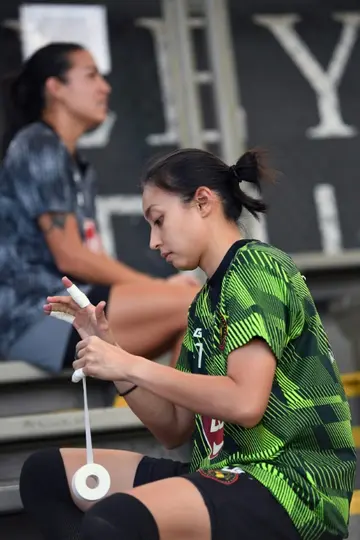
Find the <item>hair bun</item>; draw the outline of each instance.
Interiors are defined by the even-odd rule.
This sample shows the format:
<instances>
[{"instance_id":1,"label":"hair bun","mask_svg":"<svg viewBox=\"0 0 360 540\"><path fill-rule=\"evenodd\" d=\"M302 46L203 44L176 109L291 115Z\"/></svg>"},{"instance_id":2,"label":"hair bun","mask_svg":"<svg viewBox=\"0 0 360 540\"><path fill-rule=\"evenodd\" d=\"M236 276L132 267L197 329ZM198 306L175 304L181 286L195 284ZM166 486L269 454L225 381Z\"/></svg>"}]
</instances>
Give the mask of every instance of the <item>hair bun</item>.
<instances>
[{"instance_id":1,"label":"hair bun","mask_svg":"<svg viewBox=\"0 0 360 540\"><path fill-rule=\"evenodd\" d=\"M243 180L244 179L240 177L237 170L236 165L233 165L229 167L229 173L231 174L232 178L232 179L236 179L237 183L241 183Z\"/></svg>"},{"instance_id":2,"label":"hair bun","mask_svg":"<svg viewBox=\"0 0 360 540\"><path fill-rule=\"evenodd\" d=\"M236 164L231 167L233 175L237 178L238 182L244 181L255 184L258 184L259 178L259 169L258 156L255 151L248 151L240 157L236 163Z\"/></svg>"}]
</instances>

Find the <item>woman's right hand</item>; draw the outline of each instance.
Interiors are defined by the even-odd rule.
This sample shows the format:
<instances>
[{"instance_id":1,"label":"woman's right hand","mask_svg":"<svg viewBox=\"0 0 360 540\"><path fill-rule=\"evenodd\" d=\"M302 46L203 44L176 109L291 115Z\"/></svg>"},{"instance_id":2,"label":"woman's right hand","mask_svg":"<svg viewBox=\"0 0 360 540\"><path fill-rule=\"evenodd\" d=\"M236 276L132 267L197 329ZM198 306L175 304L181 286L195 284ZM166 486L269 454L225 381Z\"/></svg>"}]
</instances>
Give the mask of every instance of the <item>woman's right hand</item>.
<instances>
[{"instance_id":1,"label":"woman's right hand","mask_svg":"<svg viewBox=\"0 0 360 540\"><path fill-rule=\"evenodd\" d=\"M84 308L80 308L70 296L49 296L47 299L48 304L44 305L44 312L48 315L55 311L62 312L74 317L73 325L82 339L92 336L96 336L109 343L115 345L116 343L111 331L105 315L104 309L106 305L106 301L101 301L95 306L91 304ZM74 284L66 277L62 277L62 282L66 290Z\"/></svg>"}]
</instances>

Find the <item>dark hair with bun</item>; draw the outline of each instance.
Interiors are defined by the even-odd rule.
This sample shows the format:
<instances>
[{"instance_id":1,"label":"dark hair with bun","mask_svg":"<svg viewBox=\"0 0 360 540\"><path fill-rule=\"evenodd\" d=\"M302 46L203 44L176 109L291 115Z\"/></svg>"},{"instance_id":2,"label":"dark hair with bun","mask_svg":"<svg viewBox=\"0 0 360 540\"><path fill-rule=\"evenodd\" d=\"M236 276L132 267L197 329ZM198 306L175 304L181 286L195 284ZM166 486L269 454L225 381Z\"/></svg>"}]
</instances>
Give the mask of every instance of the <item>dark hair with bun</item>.
<instances>
[{"instance_id":1,"label":"dark hair with bun","mask_svg":"<svg viewBox=\"0 0 360 540\"><path fill-rule=\"evenodd\" d=\"M254 217L259 218L258 214L266 212L267 207L262 199L253 197L246 193L241 187L241 182L247 182L253 185L261 195L261 182L274 179L274 172L266 166L264 151L257 149L247 151L237 160L236 164L229 167L218 157L208 151L197 149L180 149L164 156L149 165L142 179L143 188L149 183L167 191L178 194L184 202L189 202L193 199L198 188L204 186L216 192L222 201L225 215L230 221L238 221L244 209L250 212Z\"/></svg>"},{"instance_id":2,"label":"dark hair with bun","mask_svg":"<svg viewBox=\"0 0 360 540\"><path fill-rule=\"evenodd\" d=\"M3 83L3 92L5 119L5 127L3 132L2 155L4 155L10 142L19 130L29 124L40 120L45 107L45 85L48 78L55 77L65 83L67 73L71 66L70 54L82 50L82 46L75 43L62 42L58 43L52 43L36 51L23 65L19 74L6 77Z\"/></svg>"}]
</instances>

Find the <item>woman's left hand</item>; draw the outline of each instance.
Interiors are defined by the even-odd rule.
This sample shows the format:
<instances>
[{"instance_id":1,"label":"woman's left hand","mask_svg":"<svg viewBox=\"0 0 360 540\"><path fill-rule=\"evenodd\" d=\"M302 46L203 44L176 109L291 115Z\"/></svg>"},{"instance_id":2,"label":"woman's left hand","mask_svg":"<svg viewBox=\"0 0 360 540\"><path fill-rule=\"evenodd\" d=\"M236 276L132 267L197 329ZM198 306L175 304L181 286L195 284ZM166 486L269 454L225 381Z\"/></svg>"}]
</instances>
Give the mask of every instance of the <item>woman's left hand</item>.
<instances>
[{"instance_id":1,"label":"woman's left hand","mask_svg":"<svg viewBox=\"0 0 360 540\"><path fill-rule=\"evenodd\" d=\"M115 346L108 343L95 336L91 336L79 342L76 347L76 359L73 363L74 370L82 368L85 375L100 379L112 381L123 380L127 380L129 364L132 360L132 355L123 350L119 346Z\"/></svg>"}]
</instances>

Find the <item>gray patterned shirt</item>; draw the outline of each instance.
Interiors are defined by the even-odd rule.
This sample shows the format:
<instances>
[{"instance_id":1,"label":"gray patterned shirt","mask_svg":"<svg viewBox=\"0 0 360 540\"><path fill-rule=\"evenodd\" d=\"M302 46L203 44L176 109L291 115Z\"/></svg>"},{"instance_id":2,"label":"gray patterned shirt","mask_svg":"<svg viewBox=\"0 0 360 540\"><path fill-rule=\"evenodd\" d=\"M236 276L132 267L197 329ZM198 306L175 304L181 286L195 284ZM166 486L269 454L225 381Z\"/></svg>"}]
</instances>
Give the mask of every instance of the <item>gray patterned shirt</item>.
<instances>
[{"instance_id":1,"label":"gray patterned shirt","mask_svg":"<svg viewBox=\"0 0 360 540\"><path fill-rule=\"evenodd\" d=\"M96 232L95 201L95 190L96 180L94 170L85 163L77 164L52 128L41 122L37 122L21 130L12 141L0 169L0 357L4 358L12 345L22 334L25 330L44 316L42 308L48 295L63 294L61 279L62 275L57 268L44 236L38 225L38 217L45 213L52 212L72 213L76 215L80 233L84 242Z\"/></svg>"}]
</instances>

